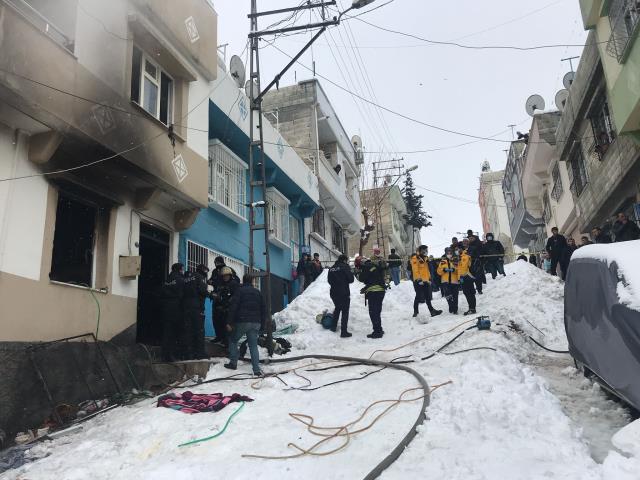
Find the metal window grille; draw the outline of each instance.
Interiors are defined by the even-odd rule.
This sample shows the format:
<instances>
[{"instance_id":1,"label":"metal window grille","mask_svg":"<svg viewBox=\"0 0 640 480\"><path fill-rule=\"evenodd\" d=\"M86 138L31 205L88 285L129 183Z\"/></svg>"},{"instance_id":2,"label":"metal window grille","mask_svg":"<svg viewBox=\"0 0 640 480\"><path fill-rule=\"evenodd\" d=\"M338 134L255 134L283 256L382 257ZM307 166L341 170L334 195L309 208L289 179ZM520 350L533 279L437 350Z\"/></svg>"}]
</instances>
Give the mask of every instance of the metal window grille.
<instances>
[{"instance_id":1,"label":"metal window grille","mask_svg":"<svg viewBox=\"0 0 640 480\"><path fill-rule=\"evenodd\" d=\"M589 154L601 161L609 147L615 139L616 135L612 119L610 114L605 92L603 90L596 100L589 116L593 134L593 141L589 148Z\"/></svg>"},{"instance_id":2,"label":"metal window grille","mask_svg":"<svg viewBox=\"0 0 640 480\"><path fill-rule=\"evenodd\" d=\"M326 231L325 233L324 209L317 209L314 214L313 219L313 232L319 234L324 239Z\"/></svg>"},{"instance_id":3,"label":"metal window grille","mask_svg":"<svg viewBox=\"0 0 640 480\"><path fill-rule=\"evenodd\" d=\"M556 163L552 172L553 188L551 193L551 197L556 201L559 201L563 194L563 187L562 180L558 163Z\"/></svg>"},{"instance_id":4,"label":"metal window grille","mask_svg":"<svg viewBox=\"0 0 640 480\"><path fill-rule=\"evenodd\" d=\"M209 202L222 207L245 220L247 219L246 195L246 175L247 165L220 142L215 142L210 145L209 150Z\"/></svg>"},{"instance_id":5,"label":"metal window grille","mask_svg":"<svg viewBox=\"0 0 640 480\"><path fill-rule=\"evenodd\" d=\"M543 199L543 218L546 224L550 223L551 218L551 214L550 201L548 193L549 192L545 192Z\"/></svg>"},{"instance_id":6,"label":"metal window grille","mask_svg":"<svg viewBox=\"0 0 640 480\"><path fill-rule=\"evenodd\" d=\"M300 253L300 223L298 219L290 215L289 220L290 243L291 247L291 260L295 262L299 259Z\"/></svg>"},{"instance_id":7,"label":"metal window grille","mask_svg":"<svg viewBox=\"0 0 640 480\"><path fill-rule=\"evenodd\" d=\"M289 228L289 202L276 188L269 188L267 191L267 201L269 209L269 232L271 237L287 245L287 247L290 243Z\"/></svg>"},{"instance_id":8,"label":"metal window grille","mask_svg":"<svg viewBox=\"0 0 640 480\"><path fill-rule=\"evenodd\" d=\"M579 198L588 182L586 167L582 150L579 144L572 150L569 160L569 166L570 188L573 193Z\"/></svg>"},{"instance_id":9,"label":"metal window grille","mask_svg":"<svg viewBox=\"0 0 640 480\"><path fill-rule=\"evenodd\" d=\"M343 253L345 249L344 246L344 232L342 227L336 222L332 222L333 226L332 231L332 241L333 247Z\"/></svg>"},{"instance_id":10,"label":"metal window grille","mask_svg":"<svg viewBox=\"0 0 640 480\"><path fill-rule=\"evenodd\" d=\"M632 45L632 41L640 24L640 0L612 0L609 12L609 17L611 28L611 35L607 45L607 51L610 55L616 57L619 63L623 63Z\"/></svg>"},{"instance_id":11,"label":"metal window grille","mask_svg":"<svg viewBox=\"0 0 640 480\"><path fill-rule=\"evenodd\" d=\"M235 258L226 255L198 244L189 240L187 242L187 270L194 270L200 264L206 265L210 270L214 268L214 261L216 257L220 256L224 258L226 265L234 269L239 277L242 278L246 270L247 266L241 261Z\"/></svg>"}]
</instances>

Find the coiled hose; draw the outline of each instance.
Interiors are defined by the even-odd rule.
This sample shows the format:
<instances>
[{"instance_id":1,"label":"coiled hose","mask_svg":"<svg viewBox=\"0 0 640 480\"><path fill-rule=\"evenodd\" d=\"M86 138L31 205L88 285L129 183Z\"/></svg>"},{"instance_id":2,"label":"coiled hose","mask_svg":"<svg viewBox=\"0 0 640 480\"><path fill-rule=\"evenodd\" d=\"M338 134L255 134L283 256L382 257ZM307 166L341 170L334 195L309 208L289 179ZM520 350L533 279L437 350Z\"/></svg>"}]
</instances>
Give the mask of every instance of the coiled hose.
<instances>
[{"instance_id":1,"label":"coiled hose","mask_svg":"<svg viewBox=\"0 0 640 480\"><path fill-rule=\"evenodd\" d=\"M329 355L315 354L276 359L272 359L262 360L261 363L270 364L275 364L291 362L309 359L332 360L344 362L350 362L368 365L385 367L404 371L414 376L418 381L424 393L424 395L420 412L410 430L393 450L374 467L364 478L364 480L373 480L379 477L382 473L385 470L396 461L411 442L417 434L417 428L424 423L426 416L426 409L430 403L430 388L425 378L415 370L403 364L367 359Z\"/></svg>"}]
</instances>

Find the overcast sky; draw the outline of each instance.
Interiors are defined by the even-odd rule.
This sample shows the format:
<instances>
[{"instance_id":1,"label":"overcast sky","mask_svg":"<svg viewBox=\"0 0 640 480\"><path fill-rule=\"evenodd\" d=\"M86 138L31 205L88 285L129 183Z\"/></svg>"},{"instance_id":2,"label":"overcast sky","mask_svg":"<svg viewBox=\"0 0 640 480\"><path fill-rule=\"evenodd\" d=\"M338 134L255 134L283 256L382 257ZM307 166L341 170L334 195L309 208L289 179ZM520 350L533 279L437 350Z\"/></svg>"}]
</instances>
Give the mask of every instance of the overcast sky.
<instances>
[{"instance_id":1,"label":"overcast sky","mask_svg":"<svg viewBox=\"0 0 640 480\"><path fill-rule=\"evenodd\" d=\"M581 48L567 47L523 51L511 50L470 50L451 46L431 45L418 40L380 30L352 18L327 31L301 59L301 63L311 66L313 54L317 73L362 96L399 113L436 126L480 136L492 136L504 140L511 140L510 124L516 124L515 130L528 131L531 122L524 109L525 99L534 92L543 95L548 109L553 108L555 93L562 88L562 78L570 66L560 59L581 54ZM569 45L582 44L587 37L581 25L579 0L508 0L439 2L426 0L396 0L360 18L376 25L434 40L456 41L466 45L507 45L524 47L553 44ZM458 145L474 139L436 130L375 108L319 78L348 134L359 134L368 152L385 152L425 150ZM460 147L427 153L399 154L407 167L418 165L419 169L412 173L417 186L477 201L479 175L482 162L488 159L493 170L505 168L507 143L481 141ZM433 254L442 249L456 233L472 228L481 232L480 212L477 206L418 189L424 196L424 207L433 217L433 226L422 230L423 242L431 246ZM218 44L228 43L227 58L244 50L249 29L250 0L213 0L219 16ZM288 62L288 58L262 41L265 46L260 53L263 86ZM274 44L291 55L297 53L311 34L281 37ZM295 6L301 0L258 0L259 11ZM281 81L282 86L312 77L304 67L297 65ZM367 161L395 158L394 154L367 154ZM260 29L278 20L283 16L260 18ZM376 0L372 5L351 13L358 14L389 0ZM339 10L344 10L352 0L338 0ZM310 19L307 13L297 20L301 24Z\"/></svg>"}]
</instances>

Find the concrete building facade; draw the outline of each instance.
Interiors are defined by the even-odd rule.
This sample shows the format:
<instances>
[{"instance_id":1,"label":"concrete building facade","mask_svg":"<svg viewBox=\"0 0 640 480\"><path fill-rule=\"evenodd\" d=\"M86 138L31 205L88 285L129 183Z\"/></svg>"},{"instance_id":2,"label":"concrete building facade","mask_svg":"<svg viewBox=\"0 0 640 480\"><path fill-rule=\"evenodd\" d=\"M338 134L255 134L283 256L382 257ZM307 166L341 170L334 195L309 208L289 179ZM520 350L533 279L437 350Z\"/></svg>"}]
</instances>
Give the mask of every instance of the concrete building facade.
<instances>
[{"instance_id":1,"label":"concrete building facade","mask_svg":"<svg viewBox=\"0 0 640 480\"><path fill-rule=\"evenodd\" d=\"M304 223L305 243L312 253L318 252L324 264L330 264L342 253L348 253L348 240L359 232L361 212L358 188L362 156L358 146L354 146L341 123L333 106L318 81L313 79L272 91L264 96L263 111L282 137L305 163L317 179L321 206Z\"/></svg>"},{"instance_id":2,"label":"concrete building facade","mask_svg":"<svg viewBox=\"0 0 640 480\"><path fill-rule=\"evenodd\" d=\"M171 263L178 259L178 233L192 225L200 208L207 206L207 177L209 84L217 77L217 14L207 0L187 0L178 6L170 0L61 1L19 0L0 3L2 30L0 38L0 170L0 223L0 302L4 308L0 320L0 341L25 342L49 340L93 331L105 341L125 332L132 339L158 334L145 328L145 306L140 302L164 279ZM100 324L97 328L94 295L100 307Z\"/></svg>"},{"instance_id":3,"label":"concrete building facade","mask_svg":"<svg viewBox=\"0 0 640 480\"><path fill-rule=\"evenodd\" d=\"M489 162L485 162L480 178L479 196L478 197L484 233L485 235L490 232L494 234L494 238L500 241L504 247L507 255L505 258L505 264L514 260L513 254L514 252L509 223L509 219L502 186L505 174L504 170L494 172L490 170Z\"/></svg>"}]
</instances>

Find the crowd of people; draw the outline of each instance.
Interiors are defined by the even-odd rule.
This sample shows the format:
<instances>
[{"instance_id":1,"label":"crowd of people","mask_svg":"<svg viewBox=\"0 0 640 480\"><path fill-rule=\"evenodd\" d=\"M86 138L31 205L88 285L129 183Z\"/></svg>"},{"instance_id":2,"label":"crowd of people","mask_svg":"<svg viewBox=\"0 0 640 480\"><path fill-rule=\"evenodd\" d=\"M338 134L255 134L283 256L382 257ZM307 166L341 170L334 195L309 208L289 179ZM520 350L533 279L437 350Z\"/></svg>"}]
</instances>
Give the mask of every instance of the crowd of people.
<instances>
[{"instance_id":1,"label":"crowd of people","mask_svg":"<svg viewBox=\"0 0 640 480\"><path fill-rule=\"evenodd\" d=\"M636 223L630 220L625 213L618 213L611 229L613 236L607 234L599 227L595 227L591 232L591 239L585 235L581 236L580 245L577 245L574 238L561 235L557 227L552 227L552 235L548 238L542 260L542 268L548 273L555 276L559 273L562 279L565 279L568 269L571 257L577 249L592 244L606 244L640 239L640 229Z\"/></svg>"},{"instance_id":2,"label":"crowd of people","mask_svg":"<svg viewBox=\"0 0 640 480\"><path fill-rule=\"evenodd\" d=\"M426 304L432 318L443 313L432 305L433 293L439 291L446 300L450 314L458 314L458 302L459 294L461 290L469 306L464 315L475 315L477 306L476 294L482 294L483 286L486 282L486 272L495 279L499 275L506 276L504 269L504 248L500 241L496 241L492 233L488 233L484 242L471 229L461 243L455 236L440 258L429 256L427 245L420 245L407 262L407 278L412 282L415 293L413 305L413 316L418 317L420 304ZM346 338L353 336L348 330L350 299L350 285L356 278L365 285L359 293L364 294L372 326L372 332L366 336L372 339L382 338L384 334L381 316L386 291L391 288L391 281L395 285L400 284L400 272L402 265L402 259L393 248L387 259L383 257L379 248L374 248L371 258L360 256L355 258L353 271L349 265L348 258L342 254L329 270L328 277L331 298L334 304L332 331L337 331L338 321L341 327L341 337Z\"/></svg>"},{"instance_id":3,"label":"crowd of people","mask_svg":"<svg viewBox=\"0 0 640 480\"><path fill-rule=\"evenodd\" d=\"M254 374L260 375L258 347L258 338L260 331L264 329L267 318L265 303L260 291L253 287L253 275L243 275L242 283L234 270L225 264L223 257L217 257L214 261L215 267L208 278L209 269L200 263L193 271L185 271L182 263L176 263L171 267L171 271L161 290L163 330L162 339L162 357L164 361L189 360L209 358L205 350L205 302L208 297L214 302L213 321L216 337L213 341L229 349L229 362L224 367L234 370L238 367L238 342L245 334L251 355Z\"/></svg>"}]
</instances>

